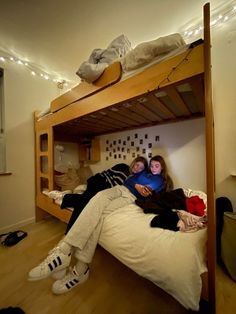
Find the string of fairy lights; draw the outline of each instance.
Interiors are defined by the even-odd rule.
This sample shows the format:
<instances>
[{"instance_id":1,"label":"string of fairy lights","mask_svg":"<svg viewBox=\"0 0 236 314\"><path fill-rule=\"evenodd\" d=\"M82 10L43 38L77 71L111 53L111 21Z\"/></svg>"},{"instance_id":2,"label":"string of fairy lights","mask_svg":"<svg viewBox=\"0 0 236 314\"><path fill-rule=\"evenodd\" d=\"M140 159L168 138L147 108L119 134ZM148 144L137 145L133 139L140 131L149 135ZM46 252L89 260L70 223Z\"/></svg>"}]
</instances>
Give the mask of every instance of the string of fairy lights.
<instances>
[{"instance_id":1,"label":"string of fairy lights","mask_svg":"<svg viewBox=\"0 0 236 314\"><path fill-rule=\"evenodd\" d=\"M231 20L236 17L236 1L232 1L229 3L227 3L219 9L212 13L211 16L210 26L212 30L213 29L218 27L222 27ZM194 37L201 37L202 35L203 29L202 22L199 22L192 26L186 27L186 29L185 30L181 32L181 34L185 40L189 42L189 41L193 40Z\"/></svg>"},{"instance_id":2,"label":"string of fairy lights","mask_svg":"<svg viewBox=\"0 0 236 314\"><path fill-rule=\"evenodd\" d=\"M0 67L1 63L10 62L14 63L19 66L27 68L30 72L32 76L37 76L43 79L56 83L59 89L70 88L71 82L63 78L59 78L52 74L50 74L50 71L46 72L41 70L39 66L34 65L34 63L27 60L22 59L15 55L12 55L4 51L0 51ZM211 15L211 20L210 24L211 28L215 28L220 27L227 23L231 20L236 17L236 1L232 1L227 3L219 9L214 11ZM200 22L185 28L184 30L180 32L184 39L188 42L198 37L202 37L203 28L201 20Z\"/></svg>"},{"instance_id":3,"label":"string of fairy lights","mask_svg":"<svg viewBox=\"0 0 236 314\"><path fill-rule=\"evenodd\" d=\"M14 55L9 54L8 52L2 51L0 49L0 65L6 63L13 63L23 68L28 70L32 76L36 77L36 76L41 78L45 80L51 81L55 83L59 89L69 88L70 83L69 80L67 80L63 78L55 77L55 75L51 74L50 73L40 69L40 67L35 65L27 60L27 61Z\"/></svg>"}]
</instances>

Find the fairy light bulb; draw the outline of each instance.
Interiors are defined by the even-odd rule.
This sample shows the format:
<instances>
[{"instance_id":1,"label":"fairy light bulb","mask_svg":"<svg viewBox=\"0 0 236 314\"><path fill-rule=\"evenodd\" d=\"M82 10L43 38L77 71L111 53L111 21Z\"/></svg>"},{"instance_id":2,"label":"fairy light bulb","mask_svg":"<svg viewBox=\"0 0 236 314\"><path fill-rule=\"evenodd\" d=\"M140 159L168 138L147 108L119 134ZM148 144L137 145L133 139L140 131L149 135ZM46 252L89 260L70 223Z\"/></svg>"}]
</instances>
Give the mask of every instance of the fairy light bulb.
<instances>
[{"instance_id":1,"label":"fairy light bulb","mask_svg":"<svg viewBox=\"0 0 236 314\"><path fill-rule=\"evenodd\" d=\"M211 20L210 25L211 28L214 28L222 26L223 28L223 23L227 22L236 16L236 3L232 4L234 5L230 4L226 5L211 16ZM192 37L199 35L203 28L201 25L200 27L196 25L191 28L190 28L183 33L183 37L187 37L189 39Z\"/></svg>"},{"instance_id":2,"label":"fairy light bulb","mask_svg":"<svg viewBox=\"0 0 236 314\"><path fill-rule=\"evenodd\" d=\"M22 69L25 69L29 70L30 74L35 77L37 76L42 78L43 79L56 83L58 87L58 82L63 82L62 86L60 86L60 89L63 89L64 86L68 86L65 79L61 79L53 77L53 75L41 70L36 66L28 61L18 57L19 56L12 55L7 52L3 51L0 50L0 62L11 62L17 65L23 66L22 67Z\"/></svg>"}]
</instances>

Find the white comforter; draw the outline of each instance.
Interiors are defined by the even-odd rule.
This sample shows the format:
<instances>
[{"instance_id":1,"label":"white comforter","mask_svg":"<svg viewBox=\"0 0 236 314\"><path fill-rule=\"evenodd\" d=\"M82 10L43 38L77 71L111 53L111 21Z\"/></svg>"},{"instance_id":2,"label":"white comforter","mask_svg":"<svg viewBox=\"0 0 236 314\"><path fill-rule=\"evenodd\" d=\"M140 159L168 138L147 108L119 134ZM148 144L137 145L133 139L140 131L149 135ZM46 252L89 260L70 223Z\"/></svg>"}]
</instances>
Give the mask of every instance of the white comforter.
<instances>
[{"instance_id":1,"label":"white comforter","mask_svg":"<svg viewBox=\"0 0 236 314\"><path fill-rule=\"evenodd\" d=\"M150 228L150 222L155 215L151 214L144 214L141 208L134 204L117 210L105 217L103 226L99 241L100 245L122 262L140 275L148 279L171 295L181 303L186 309L198 310L202 285L200 275L207 270L205 258L206 252L207 229L200 230L192 233L175 232L158 228Z\"/></svg>"}]
</instances>

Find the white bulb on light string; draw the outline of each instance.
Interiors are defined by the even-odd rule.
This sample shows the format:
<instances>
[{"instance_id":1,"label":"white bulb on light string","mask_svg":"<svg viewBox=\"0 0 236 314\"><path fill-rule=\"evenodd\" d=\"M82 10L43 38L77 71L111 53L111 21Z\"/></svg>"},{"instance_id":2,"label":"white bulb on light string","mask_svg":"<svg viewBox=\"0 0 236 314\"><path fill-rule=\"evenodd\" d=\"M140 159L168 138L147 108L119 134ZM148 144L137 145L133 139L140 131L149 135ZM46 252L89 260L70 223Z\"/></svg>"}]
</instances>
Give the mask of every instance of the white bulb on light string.
<instances>
[{"instance_id":1,"label":"white bulb on light string","mask_svg":"<svg viewBox=\"0 0 236 314\"><path fill-rule=\"evenodd\" d=\"M223 23L229 22L228 21L232 18L236 16L236 3L232 4L233 3L226 5L217 12L213 14L212 14L211 18L210 27L213 28L219 27L223 25ZM203 29L203 27L198 25L192 26L194 27L189 28L183 32L183 37L187 39L189 39L195 36L199 36L201 32Z\"/></svg>"},{"instance_id":2,"label":"white bulb on light string","mask_svg":"<svg viewBox=\"0 0 236 314\"><path fill-rule=\"evenodd\" d=\"M45 72L41 72L37 66L35 66L29 63L28 60L21 60L23 59L16 57L18 56L13 56L6 52L0 50L0 63L8 61L9 62L13 62L18 65L22 66L30 71L30 74L35 77L38 76L48 81L50 81L50 80L57 84L57 88L59 83L60 85L60 89L62 89L65 87L63 86L68 86L68 84L65 79L57 78L57 79L51 75Z\"/></svg>"}]
</instances>

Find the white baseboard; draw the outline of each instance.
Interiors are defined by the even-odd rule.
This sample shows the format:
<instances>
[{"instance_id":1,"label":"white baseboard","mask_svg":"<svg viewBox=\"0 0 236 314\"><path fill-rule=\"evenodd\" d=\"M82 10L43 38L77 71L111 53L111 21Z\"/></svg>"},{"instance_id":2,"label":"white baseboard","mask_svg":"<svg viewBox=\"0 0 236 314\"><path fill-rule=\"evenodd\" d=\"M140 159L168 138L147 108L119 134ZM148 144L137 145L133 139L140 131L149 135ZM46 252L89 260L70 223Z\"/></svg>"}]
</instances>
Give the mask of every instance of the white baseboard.
<instances>
[{"instance_id":1,"label":"white baseboard","mask_svg":"<svg viewBox=\"0 0 236 314\"><path fill-rule=\"evenodd\" d=\"M12 231L15 231L24 226L35 222L35 217L30 218L25 220L23 220L17 223L4 227L0 228L0 234Z\"/></svg>"}]
</instances>

